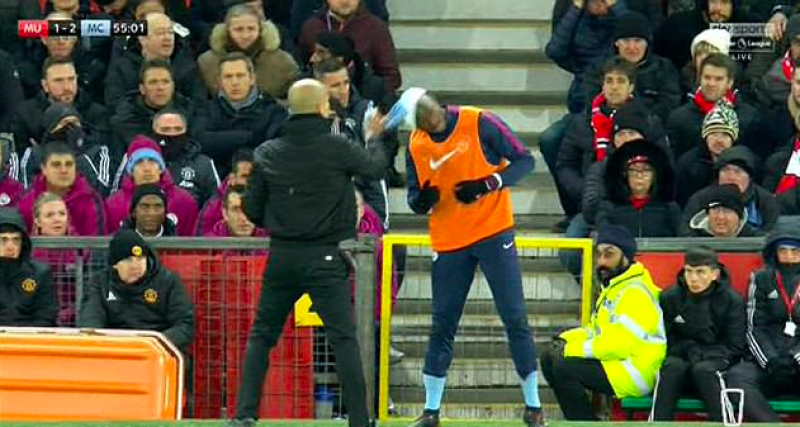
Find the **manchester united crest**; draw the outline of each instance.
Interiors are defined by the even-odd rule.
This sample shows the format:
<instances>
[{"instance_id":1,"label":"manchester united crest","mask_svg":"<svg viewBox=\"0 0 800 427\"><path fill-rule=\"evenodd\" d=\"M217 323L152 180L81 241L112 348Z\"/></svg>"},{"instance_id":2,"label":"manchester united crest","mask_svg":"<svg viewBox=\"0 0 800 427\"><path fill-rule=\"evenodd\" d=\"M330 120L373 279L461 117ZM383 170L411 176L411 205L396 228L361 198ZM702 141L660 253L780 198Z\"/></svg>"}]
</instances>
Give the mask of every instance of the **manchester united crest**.
<instances>
[{"instance_id":1,"label":"manchester united crest","mask_svg":"<svg viewBox=\"0 0 800 427\"><path fill-rule=\"evenodd\" d=\"M143 251L141 247L137 245L138 246L134 246L131 251L132 255L136 257L141 257L143 253Z\"/></svg>"},{"instance_id":2,"label":"manchester united crest","mask_svg":"<svg viewBox=\"0 0 800 427\"><path fill-rule=\"evenodd\" d=\"M31 294L35 292L37 287L37 282L33 279L31 278L27 278L21 283L21 287L23 291L27 294Z\"/></svg>"},{"instance_id":3,"label":"manchester united crest","mask_svg":"<svg viewBox=\"0 0 800 427\"><path fill-rule=\"evenodd\" d=\"M145 291L143 296L145 301L149 304L155 304L158 300L158 293L152 288Z\"/></svg>"}]
</instances>

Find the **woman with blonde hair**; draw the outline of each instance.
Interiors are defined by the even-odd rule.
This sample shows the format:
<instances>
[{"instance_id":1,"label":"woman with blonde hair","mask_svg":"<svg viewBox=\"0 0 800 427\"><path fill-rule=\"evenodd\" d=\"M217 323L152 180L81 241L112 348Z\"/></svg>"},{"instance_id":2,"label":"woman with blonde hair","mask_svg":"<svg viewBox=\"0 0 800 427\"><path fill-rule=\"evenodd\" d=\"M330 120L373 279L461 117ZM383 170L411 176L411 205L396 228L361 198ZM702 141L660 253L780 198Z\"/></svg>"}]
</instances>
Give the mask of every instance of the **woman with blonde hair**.
<instances>
[{"instance_id":1,"label":"woman with blonde hair","mask_svg":"<svg viewBox=\"0 0 800 427\"><path fill-rule=\"evenodd\" d=\"M78 249L57 249L37 248L35 242L31 257L50 266L55 289L57 293L60 308L58 318L58 325L68 327L75 326L77 297L76 280L76 274L79 264L84 262L83 253ZM63 199L54 193L45 192L35 200L33 208L33 226L31 232L31 236L56 237L66 237L74 234L69 221L69 212Z\"/></svg>"},{"instance_id":2,"label":"woman with blonde hair","mask_svg":"<svg viewBox=\"0 0 800 427\"><path fill-rule=\"evenodd\" d=\"M250 6L238 5L229 9L223 22L214 27L209 38L210 49L198 57L198 64L206 86L211 96L216 96L219 91L219 62L230 53L241 52L248 56L253 62L257 85L262 92L276 98L284 98L289 85L298 73L298 67L291 55L280 49L281 40L278 28L270 20L263 20Z\"/></svg>"}]
</instances>

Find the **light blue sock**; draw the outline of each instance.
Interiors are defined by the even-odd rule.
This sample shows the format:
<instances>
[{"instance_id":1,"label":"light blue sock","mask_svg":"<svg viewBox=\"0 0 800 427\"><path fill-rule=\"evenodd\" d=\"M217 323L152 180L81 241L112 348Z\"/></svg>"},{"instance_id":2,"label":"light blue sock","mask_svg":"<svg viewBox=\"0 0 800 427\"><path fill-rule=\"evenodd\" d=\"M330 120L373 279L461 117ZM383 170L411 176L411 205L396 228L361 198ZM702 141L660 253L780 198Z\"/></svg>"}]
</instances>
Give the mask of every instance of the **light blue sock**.
<instances>
[{"instance_id":1,"label":"light blue sock","mask_svg":"<svg viewBox=\"0 0 800 427\"><path fill-rule=\"evenodd\" d=\"M437 377L425 374L423 376L426 397L425 408L427 410L439 411L440 407L445 385L445 377Z\"/></svg>"},{"instance_id":2,"label":"light blue sock","mask_svg":"<svg viewBox=\"0 0 800 427\"><path fill-rule=\"evenodd\" d=\"M522 383L522 389L525 401L526 407L536 408L540 408L541 404L539 396L538 385L538 372L533 370L528 376Z\"/></svg>"}]
</instances>

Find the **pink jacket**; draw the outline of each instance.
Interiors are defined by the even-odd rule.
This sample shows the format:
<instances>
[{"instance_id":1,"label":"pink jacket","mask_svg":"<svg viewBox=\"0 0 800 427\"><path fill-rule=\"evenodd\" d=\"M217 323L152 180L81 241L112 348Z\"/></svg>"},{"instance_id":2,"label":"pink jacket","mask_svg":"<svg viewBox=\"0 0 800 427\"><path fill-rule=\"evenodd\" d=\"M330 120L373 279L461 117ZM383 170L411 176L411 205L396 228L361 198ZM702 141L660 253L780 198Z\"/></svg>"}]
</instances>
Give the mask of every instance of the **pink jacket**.
<instances>
[{"instance_id":1,"label":"pink jacket","mask_svg":"<svg viewBox=\"0 0 800 427\"><path fill-rule=\"evenodd\" d=\"M64 201L67 207L71 226L78 236L103 236L108 231L106 210L101 195L95 191L84 177L78 174L75 183L65 196ZM46 191L46 181L42 174L38 174L34 179L32 186L26 191L19 202L18 207L20 213L24 219L29 230L33 227L33 207L37 198Z\"/></svg>"},{"instance_id":2,"label":"pink jacket","mask_svg":"<svg viewBox=\"0 0 800 427\"><path fill-rule=\"evenodd\" d=\"M376 320L380 320L382 289L382 274L383 248L381 238L383 235L383 225L377 213L366 204L364 207L364 214L358 226L358 234L369 234L375 236L377 240L375 249L376 261L376 303L375 307L376 313ZM392 306L394 306L397 298L398 288L398 276L394 267L392 274ZM351 277L351 290L355 296L355 280Z\"/></svg>"}]
</instances>

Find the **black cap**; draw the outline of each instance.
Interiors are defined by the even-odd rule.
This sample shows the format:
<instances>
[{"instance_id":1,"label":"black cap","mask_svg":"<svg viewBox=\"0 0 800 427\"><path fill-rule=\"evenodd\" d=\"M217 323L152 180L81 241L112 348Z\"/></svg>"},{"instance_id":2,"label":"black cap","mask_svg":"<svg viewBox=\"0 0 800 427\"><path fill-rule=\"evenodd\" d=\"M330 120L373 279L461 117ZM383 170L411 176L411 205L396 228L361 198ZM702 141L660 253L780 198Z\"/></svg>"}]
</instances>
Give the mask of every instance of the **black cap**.
<instances>
[{"instance_id":1,"label":"black cap","mask_svg":"<svg viewBox=\"0 0 800 427\"><path fill-rule=\"evenodd\" d=\"M81 117L77 110L71 105L65 103L57 102L52 104L45 110L42 121L45 127L47 133L51 133L61 120L67 117L74 116L80 120Z\"/></svg>"},{"instance_id":2,"label":"black cap","mask_svg":"<svg viewBox=\"0 0 800 427\"><path fill-rule=\"evenodd\" d=\"M616 133L624 129L635 130L646 138L649 127L649 112L645 106L638 102L631 100L618 109L614 117L614 121L613 132Z\"/></svg>"},{"instance_id":3,"label":"black cap","mask_svg":"<svg viewBox=\"0 0 800 427\"><path fill-rule=\"evenodd\" d=\"M649 20L642 14L637 12L628 12L617 20L615 27L614 41L625 38L641 38L650 41L652 37Z\"/></svg>"},{"instance_id":4,"label":"black cap","mask_svg":"<svg viewBox=\"0 0 800 427\"><path fill-rule=\"evenodd\" d=\"M121 261L132 256L145 256L149 252L149 248L141 236L135 231L131 229L124 229L116 233L109 244L109 254L108 259L109 265L115 265Z\"/></svg>"},{"instance_id":5,"label":"black cap","mask_svg":"<svg viewBox=\"0 0 800 427\"><path fill-rule=\"evenodd\" d=\"M750 149L742 145L736 145L725 150L721 153L714 165L715 169L718 171L727 165L732 164L741 168L747 172L750 177L754 177L756 170L756 163L755 156Z\"/></svg>"},{"instance_id":6,"label":"black cap","mask_svg":"<svg viewBox=\"0 0 800 427\"><path fill-rule=\"evenodd\" d=\"M350 38L343 34L329 31L325 31L318 34L316 38L316 43L328 49L333 57L343 57L347 61L351 60L355 52L355 48L354 44Z\"/></svg>"},{"instance_id":7,"label":"black cap","mask_svg":"<svg viewBox=\"0 0 800 427\"><path fill-rule=\"evenodd\" d=\"M143 197L150 195L155 195L161 198L166 207L167 201L167 197L165 192L161 189L160 185L156 184L143 184L135 187L132 200L130 207L130 212L133 212L135 208Z\"/></svg>"}]
</instances>

